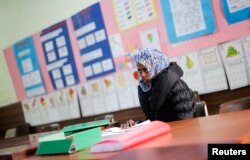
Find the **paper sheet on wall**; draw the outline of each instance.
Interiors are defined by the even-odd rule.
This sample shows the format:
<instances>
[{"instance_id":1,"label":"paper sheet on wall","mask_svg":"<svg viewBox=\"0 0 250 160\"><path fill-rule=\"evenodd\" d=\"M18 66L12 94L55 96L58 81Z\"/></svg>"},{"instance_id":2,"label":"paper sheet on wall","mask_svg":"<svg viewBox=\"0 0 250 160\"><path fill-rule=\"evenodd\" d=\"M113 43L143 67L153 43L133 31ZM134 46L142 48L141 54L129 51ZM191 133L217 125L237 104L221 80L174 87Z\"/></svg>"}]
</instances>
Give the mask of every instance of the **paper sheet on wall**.
<instances>
[{"instance_id":1,"label":"paper sheet on wall","mask_svg":"<svg viewBox=\"0 0 250 160\"><path fill-rule=\"evenodd\" d=\"M22 108L24 115L25 121L26 123L30 123L31 124L33 122L32 117L31 113L32 114L31 110L32 104L32 99L27 99L23 101L22 102Z\"/></svg>"},{"instance_id":2,"label":"paper sheet on wall","mask_svg":"<svg viewBox=\"0 0 250 160\"><path fill-rule=\"evenodd\" d=\"M48 112L49 106L49 100L47 96L39 96L41 97L36 97L38 104L39 110L40 116L41 114L42 124L46 124L50 122L50 118L48 113L49 111Z\"/></svg>"},{"instance_id":3,"label":"paper sheet on wall","mask_svg":"<svg viewBox=\"0 0 250 160\"><path fill-rule=\"evenodd\" d=\"M245 20L249 19L250 7L250 1L248 0L222 0L221 3L222 3L221 5L224 12L224 14L228 23L231 24L239 22Z\"/></svg>"},{"instance_id":4,"label":"paper sheet on wall","mask_svg":"<svg viewBox=\"0 0 250 160\"><path fill-rule=\"evenodd\" d=\"M82 116L85 117L89 116L94 115L94 110L92 106L91 99L91 89L89 83L83 83L85 84L78 85L77 88L80 105L81 111Z\"/></svg>"},{"instance_id":5,"label":"paper sheet on wall","mask_svg":"<svg viewBox=\"0 0 250 160\"><path fill-rule=\"evenodd\" d=\"M205 87L206 88L206 92L214 92L216 91L228 89L228 87L224 69L223 66L223 64L221 60L217 46L211 46L213 47L206 48L201 50L201 51L198 55L200 61L202 74L203 74Z\"/></svg>"},{"instance_id":6,"label":"paper sheet on wall","mask_svg":"<svg viewBox=\"0 0 250 160\"><path fill-rule=\"evenodd\" d=\"M117 91L120 107L120 109L124 109L131 108L135 106L133 98L131 85L129 75L130 74L126 71L121 71L117 73L116 72L115 77Z\"/></svg>"},{"instance_id":7,"label":"paper sheet on wall","mask_svg":"<svg viewBox=\"0 0 250 160\"><path fill-rule=\"evenodd\" d=\"M90 89L91 87L91 92L92 106L94 110L94 113L95 115L105 113L107 112L107 110L105 102L103 88L101 79L97 79L95 80L89 81Z\"/></svg>"},{"instance_id":8,"label":"paper sheet on wall","mask_svg":"<svg viewBox=\"0 0 250 160\"><path fill-rule=\"evenodd\" d=\"M102 80L102 84L104 91L104 97L106 105L107 111L109 112L118 111L119 109L119 103L115 84L115 80L114 75L108 75L110 76L105 76Z\"/></svg>"},{"instance_id":9,"label":"paper sheet on wall","mask_svg":"<svg viewBox=\"0 0 250 160\"><path fill-rule=\"evenodd\" d=\"M58 23L48 28L43 30L40 35L40 40L42 44L44 54L46 61L47 68L50 78L51 82L53 85L54 89L61 89L65 87L74 85L78 83L79 81L78 75L76 69L75 61L68 30L68 26L65 20L63 21Z\"/></svg>"},{"instance_id":10,"label":"paper sheet on wall","mask_svg":"<svg viewBox=\"0 0 250 160\"><path fill-rule=\"evenodd\" d=\"M57 122L59 122L61 119L61 117L59 109L60 105L59 107L56 102L57 100L56 92L52 92L54 93L51 93L47 95L46 95L48 99L48 114L50 121L50 123Z\"/></svg>"},{"instance_id":11,"label":"paper sheet on wall","mask_svg":"<svg viewBox=\"0 0 250 160\"><path fill-rule=\"evenodd\" d=\"M245 55L248 68L247 66L247 69L248 77L249 77L248 79L250 83L250 36L248 35L249 36L242 37L241 40Z\"/></svg>"},{"instance_id":12,"label":"paper sheet on wall","mask_svg":"<svg viewBox=\"0 0 250 160\"><path fill-rule=\"evenodd\" d=\"M158 32L156 28L152 28L141 32L140 34L140 38L142 46L142 47L147 48L155 48L159 50L161 50L159 37Z\"/></svg>"},{"instance_id":13,"label":"paper sheet on wall","mask_svg":"<svg viewBox=\"0 0 250 160\"><path fill-rule=\"evenodd\" d=\"M115 72L115 69L112 55L109 42L108 37L103 19L101 8L99 3L97 3L72 16L72 20L75 32L76 37L78 42L78 46L80 51L81 56L81 60L84 72L87 80L93 79L99 77Z\"/></svg>"},{"instance_id":14,"label":"paper sheet on wall","mask_svg":"<svg viewBox=\"0 0 250 160\"><path fill-rule=\"evenodd\" d=\"M201 72L200 65L199 65L197 52L194 52L187 54L180 57L179 62L180 65L184 72L183 79L188 85L191 89L199 92L199 94L201 94L205 92L204 84Z\"/></svg>"},{"instance_id":15,"label":"paper sheet on wall","mask_svg":"<svg viewBox=\"0 0 250 160\"><path fill-rule=\"evenodd\" d=\"M140 104L138 94L139 77L139 75L137 69L132 69L132 70L128 72L130 80L132 91L132 95L134 102L134 107L136 107L140 106Z\"/></svg>"},{"instance_id":16,"label":"paper sheet on wall","mask_svg":"<svg viewBox=\"0 0 250 160\"><path fill-rule=\"evenodd\" d=\"M67 120L71 119L71 113L70 109L68 105L67 96L65 92L63 91L65 90L59 90L57 91L56 92L56 102L59 107L59 109L61 120Z\"/></svg>"},{"instance_id":17,"label":"paper sheet on wall","mask_svg":"<svg viewBox=\"0 0 250 160\"><path fill-rule=\"evenodd\" d=\"M30 98L31 104L31 111L30 109L31 113L31 117L32 123L31 121L31 126L35 126L43 124L42 117L40 113L39 104L39 99L37 98L32 98L31 100Z\"/></svg>"},{"instance_id":18,"label":"paper sheet on wall","mask_svg":"<svg viewBox=\"0 0 250 160\"><path fill-rule=\"evenodd\" d=\"M80 117L80 113L78 101L76 88L74 87L70 87L65 89L64 90L64 91L67 96L68 107L70 108L71 116L72 120L74 118L78 118Z\"/></svg>"},{"instance_id":19,"label":"paper sheet on wall","mask_svg":"<svg viewBox=\"0 0 250 160\"><path fill-rule=\"evenodd\" d=\"M165 23L167 27L168 34L169 40L171 43L175 43L197 37L206 34L211 33L215 31L215 25L213 13L212 5L210 0L204 1L199 0L185 1L185 4L183 1L169 0L170 1L161 0L162 8L164 16Z\"/></svg>"},{"instance_id":20,"label":"paper sheet on wall","mask_svg":"<svg viewBox=\"0 0 250 160\"><path fill-rule=\"evenodd\" d=\"M223 60L230 88L230 89L234 89L239 88L245 86L249 84L249 82L247 74L247 69L245 56L243 52L243 48L242 48L240 40L236 40L222 44L219 46L220 50Z\"/></svg>"},{"instance_id":21,"label":"paper sheet on wall","mask_svg":"<svg viewBox=\"0 0 250 160\"><path fill-rule=\"evenodd\" d=\"M110 36L109 35L109 40L110 46L112 53L112 54L114 58L117 57L124 56L125 54L125 53L122 40L121 37L122 36L118 33L115 34Z\"/></svg>"},{"instance_id":22,"label":"paper sheet on wall","mask_svg":"<svg viewBox=\"0 0 250 160\"><path fill-rule=\"evenodd\" d=\"M113 0L113 9L115 13L116 17L116 21L120 30L122 31L136 26L142 23L144 23L156 18L157 14L155 8L153 0L143 0L145 1L137 0Z\"/></svg>"},{"instance_id":23,"label":"paper sheet on wall","mask_svg":"<svg viewBox=\"0 0 250 160\"><path fill-rule=\"evenodd\" d=\"M40 67L36 53L36 48L35 50L33 39L32 37L28 37L14 44L13 47L15 57L18 67L20 75L22 79L23 84L22 84L25 90L27 98L28 97L33 97L45 94L45 88L43 82L42 76L40 71Z\"/></svg>"}]
</instances>

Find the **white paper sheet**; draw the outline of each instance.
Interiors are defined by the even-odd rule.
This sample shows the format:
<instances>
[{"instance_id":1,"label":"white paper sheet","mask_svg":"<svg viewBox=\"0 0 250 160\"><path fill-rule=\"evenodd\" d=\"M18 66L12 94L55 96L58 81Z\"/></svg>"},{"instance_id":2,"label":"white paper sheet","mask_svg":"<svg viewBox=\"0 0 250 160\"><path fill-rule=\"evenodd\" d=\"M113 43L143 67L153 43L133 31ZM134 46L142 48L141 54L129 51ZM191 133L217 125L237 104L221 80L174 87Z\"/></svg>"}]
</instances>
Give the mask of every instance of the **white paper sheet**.
<instances>
[{"instance_id":1,"label":"white paper sheet","mask_svg":"<svg viewBox=\"0 0 250 160\"><path fill-rule=\"evenodd\" d=\"M205 49L202 49L200 53L198 54L201 66L202 73L204 78L204 82L206 90L205 92L207 93L222 90L228 89L228 87L225 73L222 61L221 60L217 46L213 46Z\"/></svg>"},{"instance_id":2,"label":"white paper sheet","mask_svg":"<svg viewBox=\"0 0 250 160\"><path fill-rule=\"evenodd\" d=\"M49 104L48 107L48 113L50 121L50 123L57 122L61 121L61 117L59 109L59 107L56 101L57 101L57 99L56 92L52 92L54 93L51 93L47 95Z\"/></svg>"},{"instance_id":3,"label":"white paper sheet","mask_svg":"<svg viewBox=\"0 0 250 160\"><path fill-rule=\"evenodd\" d=\"M71 119L71 113L70 109L68 105L67 96L65 92L63 91L65 90L59 90L57 91L56 92L56 102L59 107L59 109L61 120L66 120Z\"/></svg>"},{"instance_id":4,"label":"white paper sheet","mask_svg":"<svg viewBox=\"0 0 250 160\"><path fill-rule=\"evenodd\" d=\"M219 46L221 54L223 58L224 65L230 88L230 89L234 89L239 88L245 86L249 84L249 82L247 74L247 69L245 55L244 55L240 40L236 40L234 41L233 41L222 44Z\"/></svg>"},{"instance_id":5,"label":"white paper sheet","mask_svg":"<svg viewBox=\"0 0 250 160\"><path fill-rule=\"evenodd\" d=\"M183 79L188 85L191 89L199 92L199 94L201 94L205 92L204 83L203 81L201 72L199 63L198 62L198 57L197 52L192 52L192 53L181 56L179 60L179 63L184 72Z\"/></svg>"},{"instance_id":6,"label":"white paper sheet","mask_svg":"<svg viewBox=\"0 0 250 160\"><path fill-rule=\"evenodd\" d=\"M115 74L115 79L117 91L119 102L120 109L125 109L135 107L134 101L133 98L132 90L130 80L128 71L122 71Z\"/></svg>"},{"instance_id":7,"label":"white paper sheet","mask_svg":"<svg viewBox=\"0 0 250 160\"><path fill-rule=\"evenodd\" d=\"M147 30L146 30L140 33L140 40L142 44L143 47L148 48L155 48L159 50L161 50L159 37L158 32L156 28L152 28Z\"/></svg>"},{"instance_id":8,"label":"white paper sheet","mask_svg":"<svg viewBox=\"0 0 250 160\"><path fill-rule=\"evenodd\" d=\"M125 55L125 53L123 45L121 38L121 35L118 33L115 34L110 36L109 35L109 40L110 46L112 53L112 54L114 58L117 57Z\"/></svg>"},{"instance_id":9,"label":"white paper sheet","mask_svg":"<svg viewBox=\"0 0 250 160\"><path fill-rule=\"evenodd\" d=\"M32 119L32 114L31 116L32 112L31 113L32 101L34 100L30 99L25 99L27 100L22 101L22 108L24 115L25 121L26 123L30 123L31 124L33 120Z\"/></svg>"},{"instance_id":10,"label":"white paper sheet","mask_svg":"<svg viewBox=\"0 0 250 160\"><path fill-rule=\"evenodd\" d=\"M64 91L67 96L67 100L69 109L71 113L71 119L75 118L79 118L80 117L79 102L78 104L77 92L75 87L70 87L65 89L64 90Z\"/></svg>"},{"instance_id":11,"label":"white paper sheet","mask_svg":"<svg viewBox=\"0 0 250 160\"><path fill-rule=\"evenodd\" d=\"M77 88L78 95L80 104L81 112L82 116L85 117L89 116L94 115L94 110L92 106L91 99L91 91L90 87L88 83L83 83L85 84L78 85Z\"/></svg>"},{"instance_id":12,"label":"white paper sheet","mask_svg":"<svg viewBox=\"0 0 250 160\"><path fill-rule=\"evenodd\" d=\"M103 89L101 81L101 79L94 79L96 80L89 81L89 83L91 90L91 98L92 106L94 110L95 115L105 113L107 113L107 110L105 102Z\"/></svg>"},{"instance_id":13,"label":"white paper sheet","mask_svg":"<svg viewBox=\"0 0 250 160\"><path fill-rule=\"evenodd\" d=\"M184 1L186 2L171 0L169 1L174 24L177 37L184 36L188 34L203 30L207 27L206 26L203 16L204 17L201 4L201 0Z\"/></svg>"},{"instance_id":14,"label":"white paper sheet","mask_svg":"<svg viewBox=\"0 0 250 160\"><path fill-rule=\"evenodd\" d=\"M245 55L247 64L247 67L248 79L250 83L250 35L248 36L242 37L241 40Z\"/></svg>"},{"instance_id":15,"label":"white paper sheet","mask_svg":"<svg viewBox=\"0 0 250 160\"><path fill-rule=\"evenodd\" d=\"M119 103L118 99L117 94L115 83L115 80L114 75L108 75L110 76L105 76L102 80L102 84L104 91L104 97L108 113L109 112L118 111L119 109Z\"/></svg>"}]
</instances>

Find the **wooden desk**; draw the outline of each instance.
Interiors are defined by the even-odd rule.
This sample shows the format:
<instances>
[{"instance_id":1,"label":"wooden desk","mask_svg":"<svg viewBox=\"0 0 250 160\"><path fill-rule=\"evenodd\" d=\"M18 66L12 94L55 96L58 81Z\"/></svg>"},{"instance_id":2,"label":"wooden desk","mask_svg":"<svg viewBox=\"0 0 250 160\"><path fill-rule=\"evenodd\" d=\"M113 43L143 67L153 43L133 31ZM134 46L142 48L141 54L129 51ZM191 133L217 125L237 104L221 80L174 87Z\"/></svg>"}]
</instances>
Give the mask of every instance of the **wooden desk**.
<instances>
[{"instance_id":1,"label":"wooden desk","mask_svg":"<svg viewBox=\"0 0 250 160\"><path fill-rule=\"evenodd\" d=\"M38 138L42 136L50 134L56 132L54 131L49 131L51 132L46 132L34 134L12 138L5 139L1 139L0 142L0 160L4 159L5 160L17 160L30 156L34 155L35 152L37 147Z\"/></svg>"},{"instance_id":2,"label":"wooden desk","mask_svg":"<svg viewBox=\"0 0 250 160\"><path fill-rule=\"evenodd\" d=\"M239 138L245 134L250 132L250 110L242 111L222 114L214 115L207 117L203 117L186 120L171 122L169 124L171 127L171 134L167 134L154 139L150 141L146 142L126 151L120 152L115 152L96 154L90 154L88 149L83 150L79 152L69 155L63 155L41 156L31 156L24 159L29 160L47 160L58 159L58 160L73 159L121 159L121 156L129 155L129 157L124 157L127 159L136 159L136 153L141 154L146 160L149 156L145 153L154 154L160 156L159 153L165 150L172 150L172 148L180 147L180 150L191 146L193 151L201 150L205 154L201 154L206 157L207 147L207 143L238 143ZM161 159L169 158L174 155L169 152L165 152L170 154L163 154L167 157ZM178 155L178 152L174 153ZM157 159L158 157L154 158Z\"/></svg>"}]
</instances>

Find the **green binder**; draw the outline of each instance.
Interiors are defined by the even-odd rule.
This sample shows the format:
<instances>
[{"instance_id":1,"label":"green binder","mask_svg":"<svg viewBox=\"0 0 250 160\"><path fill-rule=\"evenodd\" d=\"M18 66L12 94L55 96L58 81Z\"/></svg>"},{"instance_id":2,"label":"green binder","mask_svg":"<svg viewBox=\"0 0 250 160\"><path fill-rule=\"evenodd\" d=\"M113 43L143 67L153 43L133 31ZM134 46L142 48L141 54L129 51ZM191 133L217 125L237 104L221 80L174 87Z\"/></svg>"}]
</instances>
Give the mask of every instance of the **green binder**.
<instances>
[{"instance_id":1,"label":"green binder","mask_svg":"<svg viewBox=\"0 0 250 160\"><path fill-rule=\"evenodd\" d=\"M69 135L74 133L77 132L82 131L84 130L93 128L103 126L111 124L109 123L111 122L107 119L103 119L105 120L100 120L88 122L72 125L64 127L62 130L65 134L65 135Z\"/></svg>"},{"instance_id":2,"label":"green binder","mask_svg":"<svg viewBox=\"0 0 250 160\"><path fill-rule=\"evenodd\" d=\"M64 137L61 137L61 134L55 135L55 134L44 137L40 140L39 141L38 147L36 151L36 155L40 155L57 154L63 154L72 153L91 146L92 145L102 140L101 135L101 129L99 128L95 128L76 133L69 139L66 139L64 135Z\"/></svg>"}]
</instances>

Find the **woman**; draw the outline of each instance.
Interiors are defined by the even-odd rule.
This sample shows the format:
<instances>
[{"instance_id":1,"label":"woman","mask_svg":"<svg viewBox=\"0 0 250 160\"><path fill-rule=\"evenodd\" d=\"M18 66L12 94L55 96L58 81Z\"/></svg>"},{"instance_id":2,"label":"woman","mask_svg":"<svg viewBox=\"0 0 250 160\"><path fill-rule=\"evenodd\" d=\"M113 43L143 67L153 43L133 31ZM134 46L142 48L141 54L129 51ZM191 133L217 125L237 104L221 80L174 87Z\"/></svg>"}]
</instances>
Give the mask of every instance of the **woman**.
<instances>
[{"instance_id":1,"label":"woman","mask_svg":"<svg viewBox=\"0 0 250 160\"><path fill-rule=\"evenodd\" d=\"M150 121L156 120L165 121L165 122L178 120L190 118L194 117L194 103L193 96L192 92L184 81L179 78L184 74L182 70L177 64L173 62L169 62L167 58L163 53L156 49L140 49L132 56L136 63L140 78L138 89L138 93L140 104L145 115L147 119L152 120ZM121 125L122 128L126 128L134 125L136 121L130 120L126 123Z\"/></svg>"}]
</instances>

